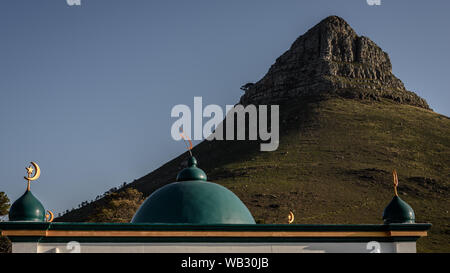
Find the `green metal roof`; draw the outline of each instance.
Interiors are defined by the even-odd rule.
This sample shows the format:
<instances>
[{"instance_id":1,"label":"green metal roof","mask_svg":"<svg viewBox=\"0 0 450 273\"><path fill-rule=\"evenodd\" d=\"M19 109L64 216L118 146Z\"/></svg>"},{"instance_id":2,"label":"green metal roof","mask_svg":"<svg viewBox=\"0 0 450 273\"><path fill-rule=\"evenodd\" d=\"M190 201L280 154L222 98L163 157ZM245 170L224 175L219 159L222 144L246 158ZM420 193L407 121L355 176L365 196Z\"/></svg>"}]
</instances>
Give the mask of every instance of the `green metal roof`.
<instances>
[{"instance_id":1,"label":"green metal roof","mask_svg":"<svg viewBox=\"0 0 450 273\"><path fill-rule=\"evenodd\" d=\"M184 181L172 183L161 188L149 196L136 213L132 220L132 223L179 223L202 224L256 224L250 212L243 202L232 192L224 187L214 183L203 181Z\"/></svg>"},{"instance_id":2,"label":"green metal roof","mask_svg":"<svg viewBox=\"0 0 450 273\"><path fill-rule=\"evenodd\" d=\"M430 229L433 224L427 223L401 224L400 223L384 224L195 224L173 223L168 224L148 223L104 223L82 222L0 222L0 230L69 230L86 231L90 230L105 231L146 231L150 230L169 231L249 231L425 231Z\"/></svg>"},{"instance_id":3,"label":"green metal roof","mask_svg":"<svg viewBox=\"0 0 450 273\"><path fill-rule=\"evenodd\" d=\"M406 241L415 241L421 237L420 233L428 230L432 224L387 224L377 225L373 224L351 225L290 224L227 224L209 225L187 224L155 224L111 223L87 223L35 222L0 222L0 228L1 232L19 230L22 235L8 236L13 242L68 242L74 240L81 242L198 242L202 243L209 242L302 242L306 241L321 242L352 242L374 240L381 242ZM168 231L205 231L236 232L236 236L230 237L205 237L179 236L170 237L146 236L134 237L117 235L96 237L88 236L77 237L73 235L48 236L47 232L53 231L68 231L72 234L77 231L128 231ZM287 232L306 232L310 231L319 232L351 232L353 236L343 236L335 237L323 236L307 237L301 236L251 237L239 235L242 231L259 232L279 232L283 235ZM415 235L400 235L392 236L388 234L394 231L420 232ZM387 232L379 237L366 237L365 232ZM35 231L45 231L45 235L37 235ZM31 231L34 235L23 235L27 231Z\"/></svg>"}]
</instances>

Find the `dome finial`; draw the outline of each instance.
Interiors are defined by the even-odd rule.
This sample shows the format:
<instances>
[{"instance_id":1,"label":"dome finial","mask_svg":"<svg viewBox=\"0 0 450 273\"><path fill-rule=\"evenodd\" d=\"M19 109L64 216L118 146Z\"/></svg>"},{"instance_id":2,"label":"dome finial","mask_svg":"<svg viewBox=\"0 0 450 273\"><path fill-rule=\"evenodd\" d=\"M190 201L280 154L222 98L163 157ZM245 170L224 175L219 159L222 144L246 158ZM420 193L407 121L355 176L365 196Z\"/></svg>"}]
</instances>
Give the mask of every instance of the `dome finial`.
<instances>
[{"instance_id":1,"label":"dome finial","mask_svg":"<svg viewBox=\"0 0 450 273\"><path fill-rule=\"evenodd\" d=\"M197 162L196 158L195 157L191 155L191 156L188 160L188 166L190 167L194 167L194 166L196 167L198 163Z\"/></svg>"},{"instance_id":2,"label":"dome finial","mask_svg":"<svg viewBox=\"0 0 450 273\"><path fill-rule=\"evenodd\" d=\"M53 222L54 218L54 213L52 211L48 210L47 209L48 214L45 214L45 218L46 222Z\"/></svg>"},{"instance_id":3,"label":"dome finial","mask_svg":"<svg viewBox=\"0 0 450 273\"><path fill-rule=\"evenodd\" d=\"M392 174L393 174L394 188L394 196L390 203L386 207L383 212L383 219L385 224L398 223L404 223L402 224L411 223L415 223L415 215L414 211L410 205L401 199L398 195L398 189L397 191L398 183L398 177L395 169Z\"/></svg>"},{"instance_id":4,"label":"dome finial","mask_svg":"<svg viewBox=\"0 0 450 273\"><path fill-rule=\"evenodd\" d=\"M395 196L398 196L398 190L397 192L398 182L398 178L396 170L394 168L393 173L393 178L394 188L394 192Z\"/></svg>"},{"instance_id":5,"label":"dome finial","mask_svg":"<svg viewBox=\"0 0 450 273\"><path fill-rule=\"evenodd\" d=\"M25 168L27 172L27 176L24 176L24 179L27 180L27 191L30 191L30 181L34 181L38 179L40 176L40 168L37 163L33 162L29 162L32 164L30 166ZM32 176L33 171L35 171L35 174ZM33 167L34 165L34 169Z\"/></svg>"},{"instance_id":6,"label":"dome finial","mask_svg":"<svg viewBox=\"0 0 450 273\"><path fill-rule=\"evenodd\" d=\"M30 189L30 182L37 180L40 176L40 168L35 162L31 162L30 166L26 168L27 175L23 178L28 181L27 188L24 194L13 203L9 211L9 221L24 221L45 222L45 210L42 204L32 193ZM52 213L48 217L51 221L53 217L50 217Z\"/></svg>"},{"instance_id":7,"label":"dome finial","mask_svg":"<svg viewBox=\"0 0 450 273\"><path fill-rule=\"evenodd\" d=\"M182 131L180 134L184 141L190 154L190 158L188 160L188 167L182 170L177 176L176 181L180 182L183 181L197 180L206 181L207 177L204 171L197 167L197 162L196 158L192 155L192 143L188 136L184 136Z\"/></svg>"},{"instance_id":8,"label":"dome finial","mask_svg":"<svg viewBox=\"0 0 450 273\"><path fill-rule=\"evenodd\" d=\"M293 212L291 211L289 211L288 219L288 223L291 224L294 222L295 217Z\"/></svg>"},{"instance_id":9,"label":"dome finial","mask_svg":"<svg viewBox=\"0 0 450 273\"><path fill-rule=\"evenodd\" d=\"M188 167L183 169L182 171L178 173L176 180L177 182L186 181L207 181L207 177L205 172L201 169L197 167L197 161L195 157L191 156L188 160Z\"/></svg>"},{"instance_id":10,"label":"dome finial","mask_svg":"<svg viewBox=\"0 0 450 273\"><path fill-rule=\"evenodd\" d=\"M180 135L184 141L185 144L189 152L191 157L193 156L191 151L193 146L191 141L187 135L185 138L184 133L182 129ZM189 142L189 146L187 142L188 141ZM187 139L187 141L186 140Z\"/></svg>"},{"instance_id":11,"label":"dome finial","mask_svg":"<svg viewBox=\"0 0 450 273\"><path fill-rule=\"evenodd\" d=\"M184 135L183 131L181 131L180 135L184 141L189 152L190 156L187 163L188 167L182 170L177 176L176 181L180 182L183 181L198 180L202 181L206 181L207 177L205 173L202 169L198 168L197 165L198 164L196 158L193 156L192 151L192 143L188 136Z\"/></svg>"}]
</instances>

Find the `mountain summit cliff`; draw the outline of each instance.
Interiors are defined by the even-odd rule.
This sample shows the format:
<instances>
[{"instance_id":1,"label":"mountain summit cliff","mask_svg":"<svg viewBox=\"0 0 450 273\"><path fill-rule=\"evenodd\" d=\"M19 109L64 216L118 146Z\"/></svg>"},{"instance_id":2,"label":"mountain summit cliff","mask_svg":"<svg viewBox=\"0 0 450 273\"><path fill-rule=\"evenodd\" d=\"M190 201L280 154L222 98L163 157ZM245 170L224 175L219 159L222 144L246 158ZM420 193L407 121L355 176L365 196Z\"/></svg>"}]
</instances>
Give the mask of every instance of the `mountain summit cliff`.
<instances>
[{"instance_id":1,"label":"mountain summit cliff","mask_svg":"<svg viewBox=\"0 0 450 273\"><path fill-rule=\"evenodd\" d=\"M334 95L350 98L369 99L378 100L385 98L404 104L430 109L426 101L411 91L406 90L402 81L393 75L389 55L367 37L359 36L355 32L345 20L337 16L329 16L302 35L293 43L290 49L280 56L261 80L247 88L239 103L246 104L267 104L279 102L298 97L327 97Z\"/></svg>"}]
</instances>

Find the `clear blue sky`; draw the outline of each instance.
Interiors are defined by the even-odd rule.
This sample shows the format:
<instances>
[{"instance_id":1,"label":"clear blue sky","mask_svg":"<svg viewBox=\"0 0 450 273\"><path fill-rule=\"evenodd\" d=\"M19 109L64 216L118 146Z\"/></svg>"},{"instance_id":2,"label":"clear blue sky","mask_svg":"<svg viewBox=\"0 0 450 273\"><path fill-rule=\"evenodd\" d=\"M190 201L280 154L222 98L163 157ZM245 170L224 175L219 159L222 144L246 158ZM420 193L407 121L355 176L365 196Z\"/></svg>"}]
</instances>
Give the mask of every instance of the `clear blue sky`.
<instances>
[{"instance_id":1,"label":"clear blue sky","mask_svg":"<svg viewBox=\"0 0 450 273\"><path fill-rule=\"evenodd\" d=\"M405 83L406 87L424 97L435 111L450 116L448 83L450 54L450 36L449 1L382 0L382 6L368 6L365 0L306 0L192 0L188 1L102 0L82 0L80 7L69 7L64 0L28 1L18 0L2 0L0 4L0 191L5 191L14 202L25 190L25 167L32 159L42 167L42 176L31 188L47 209L59 212L91 199L112 187L145 175L185 150L183 144L172 140L170 134L171 123L170 109L178 103L193 105L193 96L203 96L204 104L235 104L242 93L239 87L246 82L259 80L278 56L288 49L295 39L328 15L340 15L361 35L368 36L390 55L394 73Z\"/></svg>"}]
</instances>

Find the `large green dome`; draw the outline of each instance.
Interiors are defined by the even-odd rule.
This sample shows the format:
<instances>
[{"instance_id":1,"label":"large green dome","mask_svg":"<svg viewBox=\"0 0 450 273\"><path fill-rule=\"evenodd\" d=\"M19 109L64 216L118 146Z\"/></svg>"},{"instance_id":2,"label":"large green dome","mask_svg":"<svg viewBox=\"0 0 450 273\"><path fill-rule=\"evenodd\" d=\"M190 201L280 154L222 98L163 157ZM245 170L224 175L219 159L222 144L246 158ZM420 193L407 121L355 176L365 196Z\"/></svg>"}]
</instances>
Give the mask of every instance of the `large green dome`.
<instances>
[{"instance_id":1,"label":"large green dome","mask_svg":"<svg viewBox=\"0 0 450 273\"><path fill-rule=\"evenodd\" d=\"M153 193L145 200L132 219L131 223L177 223L200 224L256 224L249 210L239 198L232 192L226 188L220 185L206 181L206 174L195 166L197 161L192 157L189 161L190 166L182 171L178 177L178 181L162 187ZM184 180L190 176L194 178L198 177L198 180Z\"/></svg>"},{"instance_id":2,"label":"large green dome","mask_svg":"<svg viewBox=\"0 0 450 273\"><path fill-rule=\"evenodd\" d=\"M30 190L27 190L22 196L13 203L10 209L9 214L9 221L36 221L38 222L45 221L45 211L43 206L39 200L32 194Z\"/></svg>"}]
</instances>

